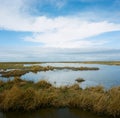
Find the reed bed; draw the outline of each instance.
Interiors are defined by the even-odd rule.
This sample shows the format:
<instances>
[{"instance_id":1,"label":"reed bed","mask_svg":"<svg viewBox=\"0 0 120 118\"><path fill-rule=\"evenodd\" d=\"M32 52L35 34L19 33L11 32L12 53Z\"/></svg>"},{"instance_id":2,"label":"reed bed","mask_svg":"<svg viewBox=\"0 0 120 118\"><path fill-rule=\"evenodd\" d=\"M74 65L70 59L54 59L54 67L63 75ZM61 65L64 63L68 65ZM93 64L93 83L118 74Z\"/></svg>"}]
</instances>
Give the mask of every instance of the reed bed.
<instances>
[{"instance_id":1,"label":"reed bed","mask_svg":"<svg viewBox=\"0 0 120 118\"><path fill-rule=\"evenodd\" d=\"M61 107L76 108L80 110L88 110L94 112L98 114L105 114L109 116L116 117L118 118L120 115L120 87L114 87L108 90L106 90L101 86L91 87L84 89L80 88L78 84L75 84L71 86L67 86L55 87L50 83L44 80L42 80L36 83L29 81L23 80L18 77L16 77L12 80L7 82L0 81L0 110L6 111L10 111L10 110L14 111L18 110L27 111L36 110L36 109L52 107L59 108Z\"/></svg>"}]
</instances>

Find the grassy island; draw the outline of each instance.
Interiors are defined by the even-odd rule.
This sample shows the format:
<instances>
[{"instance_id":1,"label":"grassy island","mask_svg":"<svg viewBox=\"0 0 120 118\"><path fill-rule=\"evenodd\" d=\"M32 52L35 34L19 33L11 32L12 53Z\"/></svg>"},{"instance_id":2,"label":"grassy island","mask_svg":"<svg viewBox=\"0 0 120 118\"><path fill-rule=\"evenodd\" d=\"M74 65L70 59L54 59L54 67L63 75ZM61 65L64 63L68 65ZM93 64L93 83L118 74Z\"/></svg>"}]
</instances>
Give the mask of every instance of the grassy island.
<instances>
[{"instance_id":1,"label":"grassy island","mask_svg":"<svg viewBox=\"0 0 120 118\"><path fill-rule=\"evenodd\" d=\"M36 73L40 71L43 71L56 70L54 69L59 70L66 69L76 71L89 71L87 70L93 71L91 70L96 71L100 69L97 67L61 67L47 66L43 67L45 66L36 65L28 66L24 66L24 64L20 63L0 63L0 73L2 77L8 77L21 76L29 72L33 72ZM32 65L32 62L31 63Z\"/></svg>"}]
</instances>

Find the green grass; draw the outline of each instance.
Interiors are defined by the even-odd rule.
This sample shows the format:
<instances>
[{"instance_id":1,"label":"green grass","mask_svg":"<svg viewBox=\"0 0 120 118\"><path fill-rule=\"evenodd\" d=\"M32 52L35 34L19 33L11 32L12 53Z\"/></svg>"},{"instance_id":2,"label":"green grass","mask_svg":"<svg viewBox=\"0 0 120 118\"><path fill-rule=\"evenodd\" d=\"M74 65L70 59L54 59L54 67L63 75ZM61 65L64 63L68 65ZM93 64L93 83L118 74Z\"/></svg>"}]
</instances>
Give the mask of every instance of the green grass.
<instances>
[{"instance_id":1,"label":"green grass","mask_svg":"<svg viewBox=\"0 0 120 118\"><path fill-rule=\"evenodd\" d=\"M104 89L102 86L91 87L84 89L80 88L78 84L75 84L71 86L67 86L55 87L48 82L44 80L38 81L40 82L35 83L31 81L22 80L18 77L15 77L14 80L6 82L0 81L0 110L7 111L11 110L16 111L16 110L29 111L38 109L43 108L53 107L57 108L64 107L75 108L84 110L88 110L94 112L98 114L105 114L114 117L119 117L120 115L120 87L114 87L106 91Z\"/></svg>"}]
</instances>

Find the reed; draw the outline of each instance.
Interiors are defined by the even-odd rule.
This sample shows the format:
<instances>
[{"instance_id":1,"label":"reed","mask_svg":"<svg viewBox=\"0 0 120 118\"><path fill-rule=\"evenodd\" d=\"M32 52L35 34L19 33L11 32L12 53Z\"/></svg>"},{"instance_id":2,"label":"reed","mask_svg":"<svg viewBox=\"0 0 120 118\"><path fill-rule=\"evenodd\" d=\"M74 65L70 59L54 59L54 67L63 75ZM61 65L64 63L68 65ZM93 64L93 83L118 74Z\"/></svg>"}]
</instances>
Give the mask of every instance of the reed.
<instances>
[{"instance_id":1,"label":"reed","mask_svg":"<svg viewBox=\"0 0 120 118\"><path fill-rule=\"evenodd\" d=\"M28 81L22 80L18 77L17 77L13 80L6 82L0 81L0 90L3 89L0 92L0 110L6 111L13 110L22 110L27 111L34 110L42 108L53 107L57 108L62 107L76 108L81 110L88 110L94 112L98 114L106 114L106 115L118 118L120 115L120 101L119 103L120 97L120 87L114 87L108 90L103 90L105 89L101 86L91 87L85 89L81 89L78 84L67 86L55 87L48 82L44 80L42 80L37 83L32 82ZM25 82L25 84L21 85L21 82Z\"/></svg>"}]
</instances>

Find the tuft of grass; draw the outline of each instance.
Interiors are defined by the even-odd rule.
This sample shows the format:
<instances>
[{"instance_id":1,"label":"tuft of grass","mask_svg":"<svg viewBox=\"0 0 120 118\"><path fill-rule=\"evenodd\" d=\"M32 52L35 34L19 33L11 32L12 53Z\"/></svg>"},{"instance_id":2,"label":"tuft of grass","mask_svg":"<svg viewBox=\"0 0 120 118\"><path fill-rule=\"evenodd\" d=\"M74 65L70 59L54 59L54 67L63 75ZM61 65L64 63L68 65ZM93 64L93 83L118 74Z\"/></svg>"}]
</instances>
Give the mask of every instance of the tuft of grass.
<instances>
[{"instance_id":1,"label":"tuft of grass","mask_svg":"<svg viewBox=\"0 0 120 118\"><path fill-rule=\"evenodd\" d=\"M51 66L46 66L46 67L35 65L37 66L33 66L29 67L29 70L35 73L37 73L39 71L44 71L53 70L55 68Z\"/></svg>"},{"instance_id":2,"label":"tuft of grass","mask_svg":"<svg viewBox=\"0 0 120 118\"><path fill-rule=\"evenodd\" d=\"M23 93L21 96L22 98L22 100L20 100L20 106L23 110L27 110L28 111L36 109L38 104L38 98L40 97L37 97L37 91L36 93L35 89L31 88L27 88Z\"/></svg>"},{"instance_id":3,"label":"tuft of grass","mask_svg":"<svg viewBox=\"0 0 120 118\"><path fill-rule=\"evenodd\" d=\"M2 98L0 104L0 108L6 111L11 110L17 110L17 109L21 107L19 107L20 103L21 99L22 99L21 95L22 93L21 89L16 86L13 86L11 89L7 90L4 91L0 97Z\"/></svg>"},{"instance_id":4,"label":"tuft of grass","mask_svg":"<svg viewBox=\"0 0 120 118\"><path fill-rule=\"evenodd\" d=\"M41 80L35 84L36 86L37 87L42 89L46 89L52 87L52 84L44 80Z\"/></svg>"},{"instance_id":5,"label":"tuft of grass","mask_svg":"<svg viewBox=\"0 0 120 118\"><path fill-rule=\"evenodd\" d=\"M111 88L108 92L109 100L109 105L108 103L107 110L108 114L113 115L115 117L119 116L120 114L120 87L115 87Z\"/></svg>"},{"instance_id":6,"label":"tuft of grass","mask_svg":"<svg viewBox=\"0 0 120 118\"><path fill-rule=\"evenodd\" d=\"M100 93L98 92L104 93L105 91L103 86L97 85L99 86L92 87L88 87L84 90L88 91L97 92Z\"/></svg>"}]
</instances>

